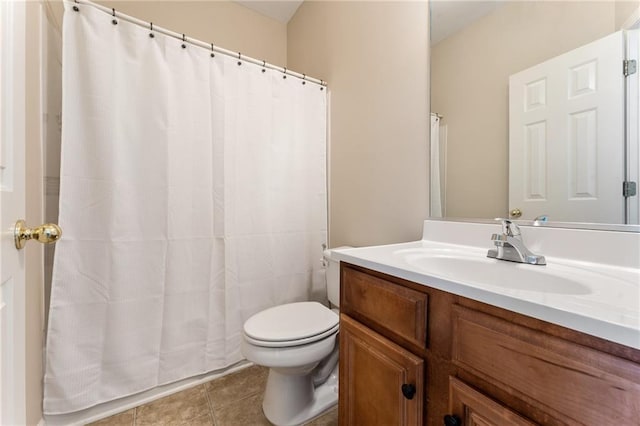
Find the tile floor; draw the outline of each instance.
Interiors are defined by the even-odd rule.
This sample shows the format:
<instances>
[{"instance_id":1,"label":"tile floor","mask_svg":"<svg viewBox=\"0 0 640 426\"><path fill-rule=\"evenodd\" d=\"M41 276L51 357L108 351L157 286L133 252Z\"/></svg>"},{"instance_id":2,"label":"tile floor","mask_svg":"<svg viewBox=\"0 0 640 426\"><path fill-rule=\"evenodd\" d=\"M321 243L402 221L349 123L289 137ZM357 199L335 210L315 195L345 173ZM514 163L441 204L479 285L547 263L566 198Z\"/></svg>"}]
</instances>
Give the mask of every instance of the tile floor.
<instances>
[{"instance_id":1,"label":"tile floor","mask_svg":"<svg viewBox=\"0 0 640 426\"><path fill-rule=\"evenodd\" d=\"M91 424L91 426L130 426L153 425L198 426L202 425L217 426L249 426L270 425L262 413L261 403L267 377L268 369L258 366L252 366L242 370L135 408ZM337 407L307 425L311 426L336 426L338 422Z\"/></svg>"}]
</instances>

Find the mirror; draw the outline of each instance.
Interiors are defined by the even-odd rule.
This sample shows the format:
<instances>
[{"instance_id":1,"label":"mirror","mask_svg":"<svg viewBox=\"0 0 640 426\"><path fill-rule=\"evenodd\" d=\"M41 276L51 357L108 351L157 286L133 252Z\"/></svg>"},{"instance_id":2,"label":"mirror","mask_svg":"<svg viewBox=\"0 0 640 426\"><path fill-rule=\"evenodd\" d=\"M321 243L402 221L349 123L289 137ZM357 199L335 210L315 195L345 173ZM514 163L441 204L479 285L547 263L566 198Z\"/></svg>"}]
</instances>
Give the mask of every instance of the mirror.
<instances>
[{"instance_id":1,"label":"mirror","mask_svg":"<svg viewBox=\"0 0 640 426\"><path fill-rule=\"evenodd\" d=\"M638 146L638 73L623 77L623 60L638 58L638 6L634 1L431 1L431 110L432 114L431 177L431 217L483 220L506 217L531 221L537 218L550 225L637 231L639 221L640 199L628 185L628 198L623 196L623 181L638 182L639 151Z\"/></svg>"}]
</instances>

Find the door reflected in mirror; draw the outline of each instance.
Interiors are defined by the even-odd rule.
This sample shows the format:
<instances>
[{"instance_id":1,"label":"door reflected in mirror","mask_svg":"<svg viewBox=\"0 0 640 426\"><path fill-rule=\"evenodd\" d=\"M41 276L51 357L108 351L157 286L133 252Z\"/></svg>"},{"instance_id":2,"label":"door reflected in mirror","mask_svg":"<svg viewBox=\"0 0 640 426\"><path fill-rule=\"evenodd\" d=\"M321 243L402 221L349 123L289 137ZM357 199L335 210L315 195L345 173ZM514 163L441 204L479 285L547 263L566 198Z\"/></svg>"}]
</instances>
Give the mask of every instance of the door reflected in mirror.
<instances>
[{"instance_id":1,"label":"door reflected in mirror","mask_svg":"<svg viewBox=\"0 0 640 426\"><path fill-rule=\"evenodd\" d=\"M431 217L486 219L508 217L531 220L545 215L551 222L610 224L639 224L639 196L632 191L622 192L626 182L637 182L640 157L638 146L638 74L624 69L625 61L639 58L638 27L640 16L637 2L617 1L590 2L492 1L453 2L431 1L431 123L432 135L431 158Z\"/></svg>"}]
</instances>

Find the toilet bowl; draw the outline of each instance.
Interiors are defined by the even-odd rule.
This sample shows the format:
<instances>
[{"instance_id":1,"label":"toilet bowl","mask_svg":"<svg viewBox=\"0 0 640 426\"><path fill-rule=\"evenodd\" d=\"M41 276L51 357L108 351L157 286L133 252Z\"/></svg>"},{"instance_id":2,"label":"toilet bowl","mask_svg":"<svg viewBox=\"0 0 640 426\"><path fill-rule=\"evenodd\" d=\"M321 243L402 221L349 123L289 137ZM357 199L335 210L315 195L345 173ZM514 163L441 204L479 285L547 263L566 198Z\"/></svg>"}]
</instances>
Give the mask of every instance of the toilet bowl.
<instances>
[{"instance_id":1,"label":"toilet bowl","mask_svg":"<svg viewBox=\"0 0 640 426\"><path fill-rule=\"evenodd\" d=\"M298 302L276 306L257 313L245 321L241 350L244 356L255 364L270 368L263 403L263 411L268 420L275 425L282 426L298 425L309 421L336 405L338 401L338 339L339 317L336 309L330 309L318 302ZM333 259L331 250L326 250L324 256L327 269L325 274L329 301L337 307L339 302L339 264Z\"/></svg>"}]
</instances>

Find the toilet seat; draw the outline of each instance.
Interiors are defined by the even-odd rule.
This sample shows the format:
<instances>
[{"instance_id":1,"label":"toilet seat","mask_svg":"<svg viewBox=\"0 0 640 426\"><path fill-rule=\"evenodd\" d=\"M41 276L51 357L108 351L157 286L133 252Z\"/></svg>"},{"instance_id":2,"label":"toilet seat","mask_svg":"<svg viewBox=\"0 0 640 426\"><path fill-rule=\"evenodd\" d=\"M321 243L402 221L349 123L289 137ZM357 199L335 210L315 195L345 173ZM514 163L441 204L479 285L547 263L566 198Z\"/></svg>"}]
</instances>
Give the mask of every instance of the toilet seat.
<instances>
[{"instance_id":1,"label":"toilet seat","mask_svg":"<svg viewBox=\"0 0 640 426\"><path fill-rule=\"evenodd\" d=\"M245 338L250 344L266 347L280 347L297 346L316 342L338 332L339 324L339 318L337 314L320 303L314 302L299 302L272 307L254 315L245 322L244 327Z\"/></svg>"}]
</instances>

